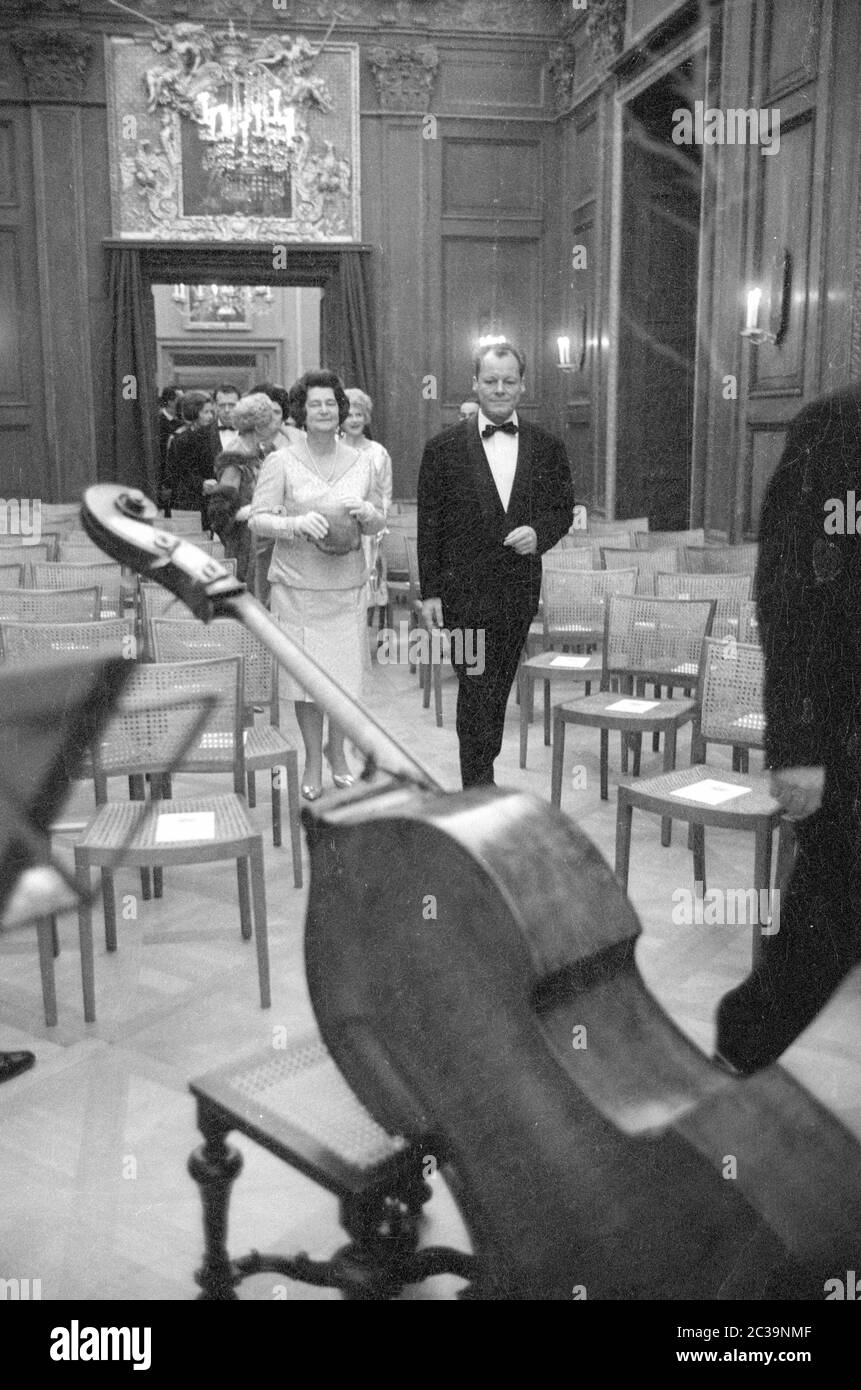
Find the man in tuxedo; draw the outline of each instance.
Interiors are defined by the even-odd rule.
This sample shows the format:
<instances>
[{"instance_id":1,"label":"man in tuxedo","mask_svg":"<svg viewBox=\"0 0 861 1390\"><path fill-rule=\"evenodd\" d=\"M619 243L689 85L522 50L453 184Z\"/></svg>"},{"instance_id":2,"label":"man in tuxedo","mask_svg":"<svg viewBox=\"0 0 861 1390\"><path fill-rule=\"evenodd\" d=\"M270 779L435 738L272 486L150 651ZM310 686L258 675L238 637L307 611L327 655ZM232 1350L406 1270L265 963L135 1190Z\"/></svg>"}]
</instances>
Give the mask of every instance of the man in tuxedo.
<instances>
[{"instance_id":1,"label":"man in tuxedo","mask_svg":"<svg viewBox=\"0 0 861 1390\"><path fill-rule=\"evenodd\" d=\"M239 436L233 426L232 413L239 400L239 391L227 382L216 387L214 395L215 419L211 427L214 452L215 458L222 452L235 450Z\"/></svg>"},{"instance_id":2,"label":"man in tuxedo","mask_svg":"<svg viewBox=\"0 0 861 1390\"><path fill-rule=\"evenodd\" d=\"M464 657L481 649L477 640L453 644L459 687L456 722L463 786L494 784L494 761L500 751L508 696L540 595L542 555L570 529L574 500L570 469L563 443L516 414L523 393L525 364L522 353L507 341L482 348L475 359L474 390L480 406L477 414L431 439L424 449L418 484L418 549L424 625L483 633L484 662L470 665Z\"/></svg>"},{"instance_id":3,"label":"man in tuxedo","mask_svg":"<svg viewBox=\"0 0 861 1390\"><path fill-rule=\"evenodd\" d=\"M796 859L788 887L782 892L778 933L762 940L761 960L749 978L722 999L718 1013L717 1054L746 1074L774 1062L811 1021L861 955L861 537L861 438L861 385L814 402L793 422L780 463L768 486L760 518L760 551L755 584L765 668L766 762L771 771L771 790L796 828Z\"/></svg>"}]
</instances>

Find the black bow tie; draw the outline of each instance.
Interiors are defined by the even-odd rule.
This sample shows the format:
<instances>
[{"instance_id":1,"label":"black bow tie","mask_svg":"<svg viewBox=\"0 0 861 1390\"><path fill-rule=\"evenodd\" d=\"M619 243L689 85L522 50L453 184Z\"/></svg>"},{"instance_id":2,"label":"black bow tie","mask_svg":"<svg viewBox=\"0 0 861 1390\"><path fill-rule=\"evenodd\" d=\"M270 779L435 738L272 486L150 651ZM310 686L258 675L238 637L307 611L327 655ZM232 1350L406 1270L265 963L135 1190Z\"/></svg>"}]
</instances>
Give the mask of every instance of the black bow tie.
<instances>
[{"instance_id":1,"label":"black bow tie","mask_svg":"<svg viewBox=\"0 0 861 1390\"><path fill-rule=\"evenodd\" d=\"M482 438L488 438L498 431L513 435L518 434L518 426L511 420L501 424L495 424L489 423L482 429Z\"/></svg>"}]
</instances>

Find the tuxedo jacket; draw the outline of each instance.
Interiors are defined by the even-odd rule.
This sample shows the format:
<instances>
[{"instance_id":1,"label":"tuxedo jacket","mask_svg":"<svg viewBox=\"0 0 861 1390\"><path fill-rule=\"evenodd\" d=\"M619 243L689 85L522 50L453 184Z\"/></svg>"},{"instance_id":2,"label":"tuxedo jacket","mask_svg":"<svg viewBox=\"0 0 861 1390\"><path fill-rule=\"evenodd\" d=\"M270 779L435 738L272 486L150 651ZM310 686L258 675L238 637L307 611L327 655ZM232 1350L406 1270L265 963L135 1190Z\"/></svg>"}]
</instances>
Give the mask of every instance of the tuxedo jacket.
<instances>
[{"instance_id":1,"label":"tuxedo jacket","mask_svg":"<svg viewBox=\"0 0 861 1390\"><path fill-rule=\"evenodd\" d=\"M162 481L164 489L169 490L171 508L177 510L194 510L203 508L203 482L214 477L214 460L216 456L213 445L212 434L209 429L187 429L171 435Z\"/></svg>"},{"instance_id":2,"label":"tuxedo jacket","mask_svg":"<svg viewBox=\"0 0 861 1390\"><path fill-rule=\"evenodd\" d=\"M854 503L861 503L861 384L811 403L792 424L782 458L768 485L760 516L760 548L755 587L765 664L766 757L769 767L825 766L830 783L850 790L853 803L861 790L861 518Z\"/></svg>"},{"instance_id":3,"label":"tuxedo jacket","mask_svg":"<svg viewBox=\"0 0 861 1390\"><path fill-rule=\"evenodd\" d=\"M574 502L573 484L564 444L541 428L519 418L517 463L508 509L504 511L480 436L476 416L434 437L425 445L418 482L418 552L422 598L441 598L447 626L466 626L510 615L521 619L533 615L538 607L541 581L541 554L555 544L571 527ZM535 528L538 553L523 557L502 543L510 531L525 524Z\"/></svg>"}]
</instances>

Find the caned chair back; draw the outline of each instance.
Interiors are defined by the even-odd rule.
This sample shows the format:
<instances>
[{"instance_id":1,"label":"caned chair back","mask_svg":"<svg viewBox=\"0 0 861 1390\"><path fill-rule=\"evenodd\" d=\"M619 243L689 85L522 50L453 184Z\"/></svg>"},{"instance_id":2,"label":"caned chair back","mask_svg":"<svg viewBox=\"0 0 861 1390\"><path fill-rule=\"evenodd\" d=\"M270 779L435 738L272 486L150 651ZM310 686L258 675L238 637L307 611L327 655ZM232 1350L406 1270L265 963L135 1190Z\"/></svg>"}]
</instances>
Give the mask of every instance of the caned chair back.
<instances>
[{"instance_id":1,"label":"caned chair back","mask_svg":"<svg viewBox=\"0 0 861 1390\"><path fill-rule=\"evenodd\" d=\"M604 645L604 679L617 675L643 678L671 686L695 685L699 670L703 638L711 634L716 604L714 600L677 600L615 594L607 598Z\"/></svg>"},{"instance_id":2,"label":"caned chair back","mask_svg":"<svg viewBox=\"0 0 861 1390\"><path fill-rule=\"evenodd\" d=\"M414 518L390 517L387 522L387 529L381 536L381 551L384 558L388 577L405 576L409 575L409 562L406 545L407 536L414 537L417 532ZM411 523L404 527L397 524L402 521Z\"/></svg>"},{"instance_id":3,"label":"caned chair back","mask_svg":"<svg viewBox=\"0 0 861 1390\"><path fill-rule=\"evenodd\" d=\"M21 563L4 563L2 553L0 551L0 589L7 590L16 587L20 587L23 583L25 566Z\"/></svg>"},{"instance_id":4,"label":"caned chair back","mask_svg":"<svg viewBox=\"0 0 861 1390\"><path fill-rule=\"evenodd\" d=\"M41 590L22 588L0 591L0 621L44 623L63 623L94 622L99 620L101 608L101 591L98 585L76 589L47 589Z\"/></svg>"},{"instance_id":5,"label":"caned chair back","mask_svg":"<svg viewBox=\"0 0 861 1390\"><path fill-rule=\"evenodd\" d=\"M122 575L120 566L114 562L92 563L58 562L35 564L32 568L33 588L76 588L97 585L101 588L101 614L103 618L121 617L123 612L122 597Z\"/></svg>"},{"instance_id":6,"label":"caned chair back","mask_svg":"<svg viewBox=\"0 0 861 1390\"><path fill-rule=\"evenodd\" d=\"M161 518L158 523L159 528L171 532L184 535L201 533L204 529L200 510L193 511L172 511L170 518Z\"/></svg>"},{"instance_id":7,"label":"caned chair back","mask_svg":"<svg viewBox=\"0 0 861 1390\"><path fill-rule=\"evenodd\" d=\"M650 550L669 547L680 549L686 547L705 546L705 533L703 528L694 528L689 530L639 532L635 533L634 542L637 549Z\"/></svg>"},{"instance_id":8,"label":"caned chair back","mask_svg":"<svg viewBox=\"0 0 861 1390\"><path fill-rule=\"evenodd\" d=\"M760 633L756 600L751 600L740 606L739 618L738 642L760 644Z\"/></svg>"},{"instance_id":9,"label":"caned chair back","mask_svg":"<svg viewBox=\"0 0 861 1390\"><path fill-rule=\"evenodd\" d=\"M419 576L418 546L416 537L409 535L404 538L407 556L410 588L409 598L411 603L421 599Z\"/></svg>"},{"instance_id":10,"label":"caned chair back","mask_svg":"<svg viewBox=\"0 0 861 1390\"><path fill-rule=\"evenodd\" d=\"M765 720L763 700L764 690L764 659L760 645L708 637L703 643L701 656L699 690L700 710L697 721L698 738L704 743L717 743L756 748L764 747Z\"/></svg>"},{"instance_id":11,"label":"caned chair back","mask_svg":"<svg viewBox=\"0 0 861 1390\"><path fill-rule=\"evenodd\" d=\"M6 554L8 550L31 552L35 549L45 546L47 550L46 559L56 559L57 547L62 535L56 530L49 531L40 526L38 533L32 537L34 544L25 544L22 536L17 533L11 534L0 531L0 562L4 561ZM37 559L42 557L37 555Z\"/></svg>"},{"instance_id":12,"label":"caned chair back","mask_svg":"<svg viewBox=\"0 0 861 1390\"><path fill-rule=\"evenodd\" d=\"M140 663L136 667L93 755L97 782L109 776L173 771L233 773L235 793L243 795L245 783L244 747L242 719L242 658L237 656L213 660L175 663ZM215 699L202 730L183 755L180 768L175 767L176 755L186 736L189 720L184 712L181 719L176 712L192 709L196 700L203 709L214 694Z\"/></svg>"},{"instance_id":13,"label":"caned chair back","mask_svg":"<svg viewBox=\"0 0 861 1390\"><path fill-rule=\"evenodd\" d=\"M50 660L68 660L70 655L99 652L133 660L138 652L131 618L82 622L0 622L0 642L5 660L17 663L35 663Z\"/></svg>"},{"instance_id":14,"label":"caned chair back","mask_svg":"<svg viewBox=\"0 0 861 1390\"><path fill-rule=\"evenodd\" d=\"M558 572L589 571L594 570L594 557L591 548L575 548L564 547L560 544L545 552L541 558L543 572L552 571Z\"/></svg>"},{"instance_id":15,"label":"caned chair back","mask_svg":"<svg viewBox=\"0 0 861 1390\"><path fill-rule=\"evenodd\" d=\"M183 662L235 657L243 657L244 687L242 701L245 711L253 717L253 705L269 705L271 722L278 723L278 700L277 665L272 654L252 632L236 619L223 617L205 625L195 618L177 618L153 618L150 625L151 652L156 662Z\"/></svg>"},{"instance_id":16,"label":"caned chair back","mask_svg":"<svg viewBox=\"0 0 861 1390\"><path fill-rule=\"evenodd\" d=\"M648 532L649 528L648 517L627 518L612 520L608 520L601 518L594 518L590 516L588 520L588 530L595 536L605 536L620 533Z\"/></svg>"},{"instance_id":17,"label":"caned chair back","mask_svg":"<svg viewBox=\"0 0 861 1390\"><path fill-rule=\"evenodd\" d=\"M685 565L689 572L718 573L753 574L757 566L759 548L757 542L723 546L687 547L685 554Z\"/></svg>"},{"instance_id":18,"label":"caned chair back","mask_svg":"<svg viewBox=\"0 0 861 1390\"><path fill-rule=\"evenodd\" d=\"M709 574L659 573L655 577L655 597L682 599L715 599L716 607L712 636L719 639L729 635L739 638L739 611L742 604L750 599L752 576L744 574Z\"/></svg>"},{"instance_id":19,"label":"caned chair back","mask_svg":"<svg viewBox=\"0 0 861 1390\"><path fill-rule=\"evenodd\" d=\"M638 571L637 593L647 596L654 595L654 576L658 571L673 572L678 569L679 550L666 548L649 551L619 549L602 545L600 554L602 566L607 569L636 567Z\"/></svg>"},{"instance_id":20,"label":"caned chair back","mask_svg":"<svg viewBox=\"0 0 861 1390\"><path fill-rule=\"evenodd\" d=\"M52 531L63 531L76 529L80 526L81 506L80 502L64 503L50 503L42 502L41 507L41 518L43 526L47 525Z\"/></svg>"},{"instance_id":21,"label":"caned chair back","mask_svg":"<svg viewBox=\"0 0 861 1390\"><path fill-rule=\"evenodd\" d=\"M0 563L7 564L23 564L29 582L32 575L32 570L35 565L49 561L52 557L54 546L54 541L44 541L34 545L22 545L16 540L14 544L4 542L0 547Z\"/></svg>"},{"instance_id":22,"label":"caned chair back","mask_svg":"<svg viewBox=\"0 0 861 1390\"><path fill-rule=\"evenodd\" d=\"M594 571L583 572L545 569L542 578L542 615L545 637L552 639L554 633L599 632L603 629L607 596L611 594L634 594L638 571L632 568L628 570Z\"/></svg>"},{"instance_id":23,"label":"caned chair back","mask_svg":"<svg viewBox=\"0 0 861 1390\"><path fill-rule=\"evenodd\" d=\"M107 559L106 553L85 535L83 539L72 539L60 538L58 543L55 557L58 562L71 563L104 564Z\"/></svg>"}]
</instances>

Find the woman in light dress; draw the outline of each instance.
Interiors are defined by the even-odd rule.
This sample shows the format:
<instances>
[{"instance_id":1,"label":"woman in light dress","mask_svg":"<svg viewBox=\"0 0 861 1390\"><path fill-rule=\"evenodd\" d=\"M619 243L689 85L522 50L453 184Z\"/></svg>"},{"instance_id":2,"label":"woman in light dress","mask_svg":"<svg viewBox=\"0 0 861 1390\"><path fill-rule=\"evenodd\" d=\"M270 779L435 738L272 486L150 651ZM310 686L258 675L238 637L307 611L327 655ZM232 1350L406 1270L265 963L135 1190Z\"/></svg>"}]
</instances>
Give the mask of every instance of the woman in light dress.
<instances>
[{"instance_id":1,"label":"woman in light dress","mask_svg":"<svg viewBox=\"0 0 861 1390\"><path fill-rule=\"evenodd\" d=\"M350 411L343 425L343 434L346 443L360 451L367 451L378 479L384 513L387 518L392 502L392 461L388 452L379 442L371 440L366 433L366 428L370 426L373 406L370 396L359 388L347 388L346 394L350 404ZM375 607L383 609L387 602L385 579L380 551L380 535L363 537L363 545L369 573L367 596L367 608L372 611ZM368 612L368 623L372 622L372 612Z\"/></svg>"},{"instance_id":2,"label":"woman in light dress","mask_svg":"<svg viewBox=\"0 0 861 1390\"><path fill-rule=\"evenodd\" d=\"M351 694L360 694L364 661L367 569L360 535L377 535L385 525L379 481L368 451L357 451L338 439L339 430L350 408L339 377L327 370L309 372L290 390L294 422L305 433L264 461L252 502L248 525L254 534L276 540L270 570L272 614L286 632ZM288 675L282 675L282 694L293 701L305 748L302 794L309 801L322 794L324 751L337 787L353 785L346 758L342 731L329 720L328 743L323 747L324 713Z\"/></svg>"}]
</instances>

